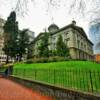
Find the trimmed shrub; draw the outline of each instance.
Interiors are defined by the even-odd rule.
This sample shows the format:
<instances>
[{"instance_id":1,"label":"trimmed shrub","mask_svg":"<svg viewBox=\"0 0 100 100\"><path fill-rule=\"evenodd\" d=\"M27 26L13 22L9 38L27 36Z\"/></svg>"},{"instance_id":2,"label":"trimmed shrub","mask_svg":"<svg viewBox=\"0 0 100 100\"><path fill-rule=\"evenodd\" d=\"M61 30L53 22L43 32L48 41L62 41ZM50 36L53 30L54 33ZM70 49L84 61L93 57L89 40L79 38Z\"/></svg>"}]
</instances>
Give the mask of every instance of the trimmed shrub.
<instances>
[{"instance_id":1,"label":"trimmed shrub","mask_svg":"<svg viewBox=\"0 0 100 100\"><path fill-rule=\"evenodd\" d=\"M29 64L33 63L33 59L29 59L24 63Z\"/></svg>"},{"instance_id":2,"label":"trimmed shrub","mask_svg":"<svg viewBox=\"0 0 100 100\"><path fill-rule=\"evenodd\" d=\"M48 57L47 59L47 57L45 58L41 57L43 58L38 58L28 59L25 63L29 64L34 63L42 63L55 62L64 61L68 61L70 59L66 57L53 56L52 57Z\"/></svg>"}]
</instances>

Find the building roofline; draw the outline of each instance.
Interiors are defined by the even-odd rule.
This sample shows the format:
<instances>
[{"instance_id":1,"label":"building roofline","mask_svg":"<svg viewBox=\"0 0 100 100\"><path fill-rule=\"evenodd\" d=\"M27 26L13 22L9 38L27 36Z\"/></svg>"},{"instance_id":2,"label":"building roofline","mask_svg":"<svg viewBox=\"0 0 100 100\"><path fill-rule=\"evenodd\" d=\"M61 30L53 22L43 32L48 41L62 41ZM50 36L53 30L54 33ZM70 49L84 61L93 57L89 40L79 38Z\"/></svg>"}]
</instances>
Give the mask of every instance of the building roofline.
<instances>
[{"instance_id":1,"label":"building roofline","mask_svg":"<svg viewBox=\"0 0 100 100\"><path fill-rule=\"evenodd\" d=\"M86 38L89 43L93 45L93 44L88 38L83 28L72 24L70 24L66 26L61 28L58 30L50 34L51 35L53 35L64 30L68 28L72 28L76 30L80 33ZM43 33L43 32L39 34L34 40L34 41L31 42L31 44L35 43Z\"/></svg>"},{"instance_id":2,"label":"building roofline","mask_svg":"<svg viewBox=\"0 0 100 100\"><path fill-rule=\"evenodd\" d=\"M29 44L34 44L38 39L39 41L40 36L44 34L42 33L41 33L36 36L38 37L34 37L36 38Z\"/></svg>"},{"instance_id":3,"label":"building roofline","mask_svg":"<svg viewBox=\"0 0 100 100\"><path fill-rule=\"evenodd\" d=\"M68 28L72 28L76 30L84 36L88 41L89 42L93 45L93 44L88 38L85 32L82 27L77 26L72 24L70 24L66 26L61 28L58 30L50 34L53 35Z\"/></svg>"}]
</instances>

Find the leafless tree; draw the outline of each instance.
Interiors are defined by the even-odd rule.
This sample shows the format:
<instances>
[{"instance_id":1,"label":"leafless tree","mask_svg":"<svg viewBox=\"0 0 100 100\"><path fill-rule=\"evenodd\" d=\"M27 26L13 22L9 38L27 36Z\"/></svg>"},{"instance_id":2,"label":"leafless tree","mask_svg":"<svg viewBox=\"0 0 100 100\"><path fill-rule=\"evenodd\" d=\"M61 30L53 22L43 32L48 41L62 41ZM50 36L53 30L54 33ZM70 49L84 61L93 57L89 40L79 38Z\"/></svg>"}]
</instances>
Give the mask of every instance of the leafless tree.
<instances>
[{"instance_id":1,"label":"leafless tree","mask_svg":"<svg viewBox=\"0 0 100 100\"><path fill-rule=\"evenodd\" d=\"M16 6L14 10L16 11L17 15L25 16L23 15L27 14L28 10L28 6L27 3L28 5L28 0L17 0Z\"/></svg>"},{"instance_id":2,"label":"leafless tree","mask_svg":"<svg viewBox=\"0 0 100 100\"><path fill-rule=\"evenodd\" d=\"M67 6L69 5L69 13L74 13L78 12L78 13L83 15L84 16L88 16L86 15L90 16L91 20L90 22L92 23L96 22L95 23L99 21L100 23L100 0L70 0L70 3L69 0L42 0L46 5L46 9L47 13L48 13L53 10L55 9L59 9L62 5L66 7ZM27 14L28 10L28 2L32 2L33 3L37 0L17 0L17 1L16 5L15 10L17 13L18 14L22 16L25 16L23 15Z\"/></svg>"}]
</instances>

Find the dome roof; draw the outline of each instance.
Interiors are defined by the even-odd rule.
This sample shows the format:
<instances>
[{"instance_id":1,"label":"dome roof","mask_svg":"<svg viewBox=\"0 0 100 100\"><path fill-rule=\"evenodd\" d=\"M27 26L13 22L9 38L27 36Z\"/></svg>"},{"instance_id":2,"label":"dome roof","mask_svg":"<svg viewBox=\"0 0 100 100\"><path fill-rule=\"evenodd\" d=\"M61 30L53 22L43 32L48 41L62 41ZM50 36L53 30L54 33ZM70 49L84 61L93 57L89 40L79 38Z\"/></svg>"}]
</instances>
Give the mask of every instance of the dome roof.
<instances>
[{"instance_id":1,"label":"dome roof","mask_svg":"<svg viewBox=\"0 0 100 100\"><path fill-rule=\"evenodd\" d=\"M59 30L59 27L55 24L51 24L48 28L48 29L51 28L58 28Z\"/></svg>"},{"instance_id":2,"label":"dome roof","mask_svg":"<svg viewBox=\"0 0 100 100\"><path fill-rule=\"evenodd\" d=\"M59 28L56 24L51 24L48 28L49 32L54 32L60 29Z\"/></svg>"}]
</instances>

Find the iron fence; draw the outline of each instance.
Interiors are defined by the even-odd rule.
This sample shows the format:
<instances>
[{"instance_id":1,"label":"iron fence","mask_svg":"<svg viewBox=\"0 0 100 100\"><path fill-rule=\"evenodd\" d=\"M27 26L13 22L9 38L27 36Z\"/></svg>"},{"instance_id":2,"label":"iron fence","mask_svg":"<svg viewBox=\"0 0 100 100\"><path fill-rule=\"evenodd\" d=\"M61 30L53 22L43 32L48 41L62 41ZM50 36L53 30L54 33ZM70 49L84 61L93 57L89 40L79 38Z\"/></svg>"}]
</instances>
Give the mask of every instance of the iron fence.
<instances>
[{"instance_id":1,"label":"iron fence","mask_svg":"<svg viewBox=\"0 0 100 100\"><path fill-rule=\"evenodd\" d=\"M31 80L34 80L47 83L61 87L77 90L83 91L85 92L89 92L99 94L100 92L100 71L96 70L81 70L77 69L79 70L69 69L71 70L67 69L14 69L13 74L14 75L19 77L24 78Z\"/></svg>"}]
</instances>

